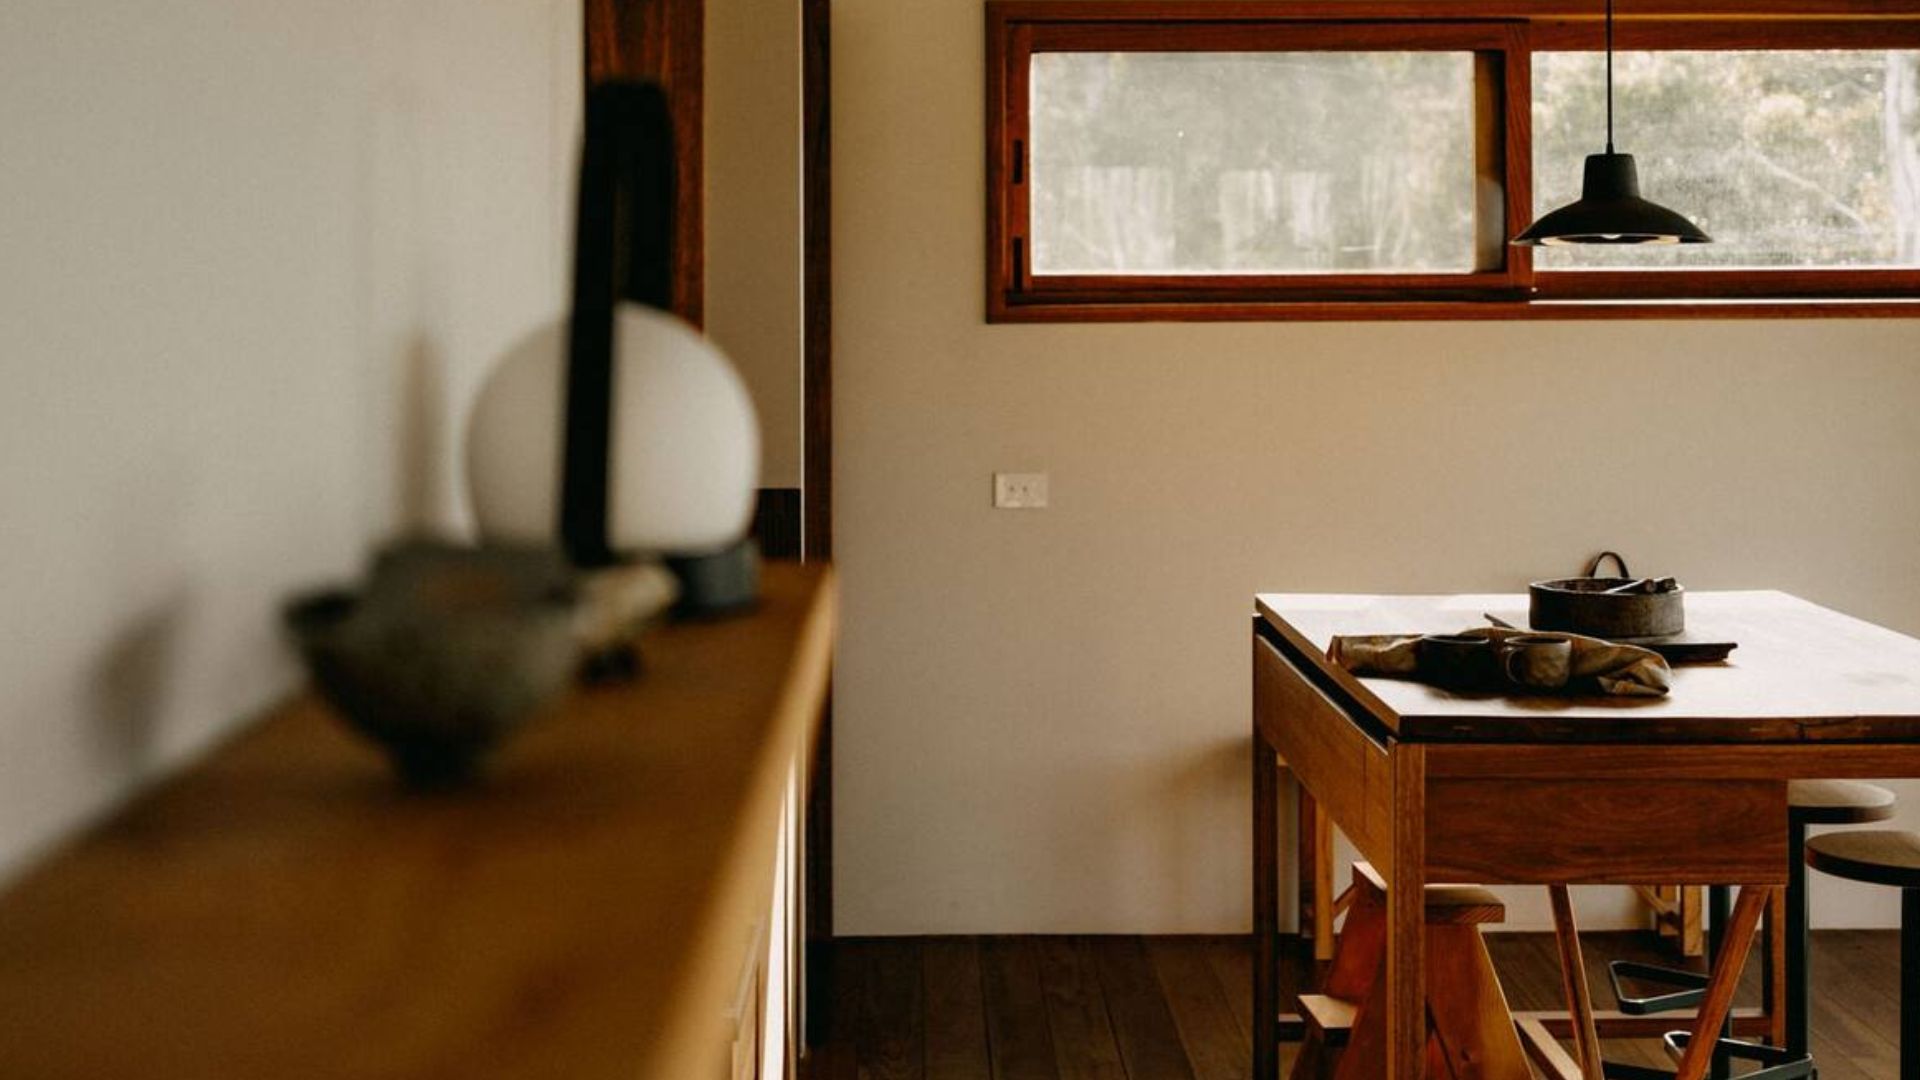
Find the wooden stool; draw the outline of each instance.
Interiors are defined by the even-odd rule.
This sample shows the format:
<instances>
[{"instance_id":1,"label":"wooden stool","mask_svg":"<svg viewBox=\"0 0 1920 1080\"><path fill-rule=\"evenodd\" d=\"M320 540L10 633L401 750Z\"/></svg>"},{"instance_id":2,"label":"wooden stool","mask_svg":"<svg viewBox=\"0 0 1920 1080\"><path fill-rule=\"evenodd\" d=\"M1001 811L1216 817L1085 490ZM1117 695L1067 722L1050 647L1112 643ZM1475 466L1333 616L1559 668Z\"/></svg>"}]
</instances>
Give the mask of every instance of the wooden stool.
<instances>
[{"instance_id":1,"label":"wooden stool","mask_svg":"<svg viewBox=\"0 0 1920 1080\"><path fill-rule=\"evenodd\" d=\"M1671 939L1675 950L1682 959L1704 955L1703 915L1704 887L1697 885L1637 885L1633 887L1653 915L1654 928L1660 937Z\"/></svg>"},{"instance_id":2,"label":"wooden stool","mask_svg":"<svg viewBox=\"0 0 1920 1080\"><path fill-rule=\"evenodd\" d=\"M1892 816L1895 799L1894 793L1876 785L1840 780L1791 781L1788 791L1789 815L1789 877L1785 901L1785 957L1783 978L1785 994L1785 1049L1802 1054L1808 1052L1809 1000L1809 911L1806 850L1808 825L1859 824L1884 820Z\"/></svg>"},{"instance_id":3,"label":"wooden stool","mask_svg":"<svg viewBox=\"0 0 1920 1080\"><path fill-rule=\"evenodd\" d=\"M1531 1073L1479 928L1483 924L1504 922L1505 906L1491 890L1469 885L1428 885L1425 891L1428 1007L1427 1074L1433 1078L1474 1077L1489 1080L1529 1080ZM1386 885L1370 864L1361 861L1353 865L1353 884L1343 899L1347 918L1337 938L1321 993L1299 996L1306 1037L1291 1073L1292 1080L1358 1080L1383 1075L1385 1052L1385 1001Z\"/></svg>"},{"instance_id":4,"label":"wooden stool","mask_svg":"<svg viewBox=\"0 0 1920 1080\"><path fill-rule=\"evenodd\" d=\"M1920 833L1892 830L1863 830L1823 834L1805 842L1806 864L1825 873L1852 880L1897 887L1902 890L1900 1080L1920 1080Z\"/></svg>"}]
</instances>

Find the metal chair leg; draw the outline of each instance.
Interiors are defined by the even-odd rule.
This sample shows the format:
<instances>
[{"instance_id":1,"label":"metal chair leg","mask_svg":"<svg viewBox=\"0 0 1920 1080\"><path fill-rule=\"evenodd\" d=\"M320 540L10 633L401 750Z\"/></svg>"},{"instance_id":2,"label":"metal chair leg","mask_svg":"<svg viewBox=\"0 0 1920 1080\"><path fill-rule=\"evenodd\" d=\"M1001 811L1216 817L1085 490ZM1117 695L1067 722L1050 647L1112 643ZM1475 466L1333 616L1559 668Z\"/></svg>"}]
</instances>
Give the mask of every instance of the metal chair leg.
<instances>
[{"instance_id":1,"label":"metal chair leg","mask_svg":"<svg viewBox=\"0 0 1920 1080\"><path fill-rule=\"evenodd\" d=\"M1751 1062L1758 1067L1742 1075L1739 1080L1800 1080L1810 1075L1812 1064L1808 1055L1759 1043L1733 1040L1730 1003L1731 991L1724 979L1737 977L1738 969L1716 977L1650 965L1616 961L1610 966L1616 996L1624 1013L1639 1014L1689 1007L1709 1008L1708 999L1717 992L1723 995L1710 1007L1726 1009L1708 1061L1687 1053L1692 1038L1687 1031L1670 1032L1665 1038L1666 1047L1685 1072L1689 1066L1713 1077L1730 1077L1733 1059ZM1732 887L1716 886L1708 888L1710 923L1707 936L1707 958L1710 965L1721 960L1732 924ZM1602 1071L1606 1080L1674 1080L1675 1071L1606 1061ZM1627 981L1662 986L1664 992L1635 996L1624 992ZM1752 926L1745 928L1742 951L1751 946ZM1749 908L1742 915L1758 918ZM1743 892L1743 910L1749 903ZM1760 900L1771 907L1772 898Z\"/></svg>"},{"instance_id":2,"label":"metal chair leg","mask_svg":"<svg viewBox=\"0 0 1920 1080\"><path fill-rule=\"evenodd\" d=\"M1809 907L1807 868L1805 861L1806 826L1796 821L1789 828L1789 878L1786 890L1785 965L1785 1049L1796 1056L1809 1053L1809 998L1810 976Z\"/></svg>"},{"instance_id":3,"label":"metal chair leg","mask_svg":"<svg viewBox=\"0 0 1920 1080\"><path fill-rule=\"evenodd\" d=\"M1901 958L1901 1029L1900 1034L1901 1080L1920 1080L1920 889L1908 888L1902 890Z\"/></svg>"},{"instance_id":4,"label":"metal chair leg","mask_svg":"<svg viewBox=\"0 0 1920 1080\"><path fill-rule=\"evenodd\" d=\"M1735 1058L1756 1063L1758 1068L1742 1074L1739 1080L1799 1080L1811 1075L1811 1061L1804 1055L1794 1055L1783 1049L1723 1038L1719 1040L1716 1052L1729 1058ZM1663 1042L1669 1054L1677 1059L1683 1056L1690 1039L1688 1032L1676 1031L1663 1036Z\"/></svg>"}]
</instances>

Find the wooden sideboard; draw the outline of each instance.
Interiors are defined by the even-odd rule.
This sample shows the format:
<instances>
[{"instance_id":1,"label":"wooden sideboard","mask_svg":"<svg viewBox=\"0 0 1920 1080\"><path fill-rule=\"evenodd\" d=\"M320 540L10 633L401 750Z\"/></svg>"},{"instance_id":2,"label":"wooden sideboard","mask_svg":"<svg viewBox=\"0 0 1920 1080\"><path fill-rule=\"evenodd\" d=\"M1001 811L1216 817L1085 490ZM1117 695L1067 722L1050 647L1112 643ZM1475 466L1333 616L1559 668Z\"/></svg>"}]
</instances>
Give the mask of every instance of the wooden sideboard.
<instances>
[{"instance_id":1,"label":"wooden sideboard","mask_svg":"<svg viewBox=\"0 0 1920 1080\"><path fill-rule=\"evenodd\" d=\"M687 1080L781 1075L792 1068L804 792L830 669L835 599L829 570L773 564L759 611L738 619L663 627L643 639L643 676L628 685L576 691L504 749L479 787L440 795L399 790L382 759L306 696L262 718L197 764L148 792L25 874L0 895L0 1077L446 1078L545 1077Z\"/></svg>"}]
</instances>

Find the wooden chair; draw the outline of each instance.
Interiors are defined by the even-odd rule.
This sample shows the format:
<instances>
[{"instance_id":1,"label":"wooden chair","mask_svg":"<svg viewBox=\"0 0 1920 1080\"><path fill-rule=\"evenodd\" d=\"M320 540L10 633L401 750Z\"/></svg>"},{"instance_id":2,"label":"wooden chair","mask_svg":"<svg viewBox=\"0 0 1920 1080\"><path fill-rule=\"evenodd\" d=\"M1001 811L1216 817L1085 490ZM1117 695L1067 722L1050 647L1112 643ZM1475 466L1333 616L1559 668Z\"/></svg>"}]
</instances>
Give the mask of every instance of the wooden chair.
<instances>
[{"instance_id":1,"label":"wooden chair","mask_svg":"<svg viewBox=\"0 0 1920 1080\"><path fill-rule=\"evenodd\" d=\"M1920 833L1894 830L1859 830L1824 834L1806 841L1805 858L1808 865L1825 873L1852 880L1895 887L1902 889L1901 966L1900 1080L1920 1080Z\"/></svg>"},{"instance_id":2,"label":"wooden chair","mask_svg":"<svg viewBox=\"0 0 1920 1080\"><path fill-rule=\"evenodd\" d=\"M1528 1080L1531 1075L1479 926L1504 921L1504 904L1488 889L1465 885L1426 886L1428 1012L1427 1075L1434 1080ZM1353 884L1342 899L1346 913L1320 993L1299 996L1306 1034L1291 1074L1292 1080L1358 1080L1383 1075L1385 1052L1385 1000L1386 886L1368 862L1353 866Z\"/></svg>"},{"instance_id":3,"label":"wooden chair","mask_svg":"<svg viewBox=\"0 0 1920 1080\"><path fill-rule=\"evenodd\" d=\"M1654 927L1660 937L1670 940L1679 957L1686 958L1701 956L1704 951L1703 918L1704 888L1697 885L1635 885L1634 889L1653 915Z\"/></svg>"}]
</instances>

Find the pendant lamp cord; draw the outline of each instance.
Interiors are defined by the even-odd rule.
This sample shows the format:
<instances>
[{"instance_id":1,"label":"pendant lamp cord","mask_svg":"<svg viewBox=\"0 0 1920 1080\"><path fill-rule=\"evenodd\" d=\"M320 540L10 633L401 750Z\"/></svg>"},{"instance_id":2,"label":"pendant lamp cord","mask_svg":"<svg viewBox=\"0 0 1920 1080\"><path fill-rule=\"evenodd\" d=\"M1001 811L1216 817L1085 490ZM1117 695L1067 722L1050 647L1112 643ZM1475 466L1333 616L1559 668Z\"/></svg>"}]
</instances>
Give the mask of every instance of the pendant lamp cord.
<instances>
[{"instance_id":1,"label":"pendant lamp cord","mask_svg":"<svg viewBox=\"0 0 1920 1080\"><path fill-rule=\"evenodd\" d=\"M1609 155L1614 154L1614 84L1613 63L1614 41L1613 0L1606 0L1605 34L1607 103L1607 128L1606 151Z\"/></svg>"}]
</instances>

